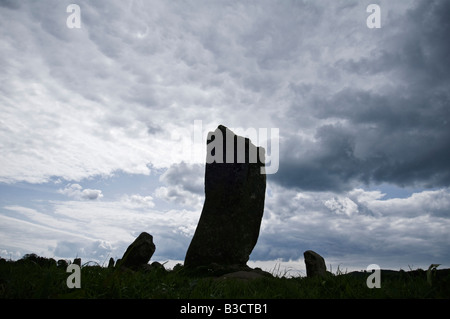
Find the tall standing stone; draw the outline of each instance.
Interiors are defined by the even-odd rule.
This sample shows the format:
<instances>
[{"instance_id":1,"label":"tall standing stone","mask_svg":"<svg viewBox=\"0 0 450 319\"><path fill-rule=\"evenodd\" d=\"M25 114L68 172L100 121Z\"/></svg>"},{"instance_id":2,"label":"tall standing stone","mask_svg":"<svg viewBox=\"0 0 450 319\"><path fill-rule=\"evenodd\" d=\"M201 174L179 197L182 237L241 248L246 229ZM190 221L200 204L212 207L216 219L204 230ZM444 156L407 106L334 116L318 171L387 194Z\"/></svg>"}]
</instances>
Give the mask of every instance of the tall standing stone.
<instances>
[{"instance_id":1,"label":"tall standing stone","mask_svg":"<svg viewBox=\"0 0 450 319\"><path fill-rule=\"evenodd\" d=\"M185 257L185 267L191 267L204 266L212 264L245 266L253 249L257 242L263 215L266 184L266 178L261 169L264 165L265 149L252 144L249 139L237 135L221 124L215 131L208 134L206 167L205 172L205 201L198 225Z\"/></svg>"}]
</instances>

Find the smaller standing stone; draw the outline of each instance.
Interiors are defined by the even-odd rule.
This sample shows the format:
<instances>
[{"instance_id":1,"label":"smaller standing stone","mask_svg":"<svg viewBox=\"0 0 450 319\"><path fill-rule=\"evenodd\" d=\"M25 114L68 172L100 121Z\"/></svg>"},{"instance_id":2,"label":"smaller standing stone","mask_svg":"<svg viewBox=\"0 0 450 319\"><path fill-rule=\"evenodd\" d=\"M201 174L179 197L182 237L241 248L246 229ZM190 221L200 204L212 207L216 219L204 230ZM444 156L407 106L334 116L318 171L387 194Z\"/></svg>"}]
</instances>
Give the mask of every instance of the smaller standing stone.
<instances>
[{"instance_id":1,"label":"smaller standing stone","mask_svg":"<svg viewBox=\"0 0 450 319\"><path fill-rule=\"evenodd\" d=\"M81 258L75 258L73 262L73 264L75 264L81 267Z\"/></svg>"},{"instance_id":2,"label":"smaller standing stone","mask_svg":"<svg viewBox=\"0 0 450 319\"><path fill-rule=\"evenodd\" d=\"M115 262L113 258L112 257L109 259L108 268L114 268L114 266Z\"/></svg>"},{"instance_id":3,"label":"smaller standing stone","mask_svg":"<svg viewBox=\"0 0 450 319\"><path fill-rule=\"evenodd\" d=\"M156 248L153 242L153 236L145 232L142 232L129 247L128 247L123 256L120 263L120 267L124 267L136 270L143 267L148 263Z\"/></svg>"},{"instance_id":4,"label":"smaller standing stone","mask_svg":"<svg viewBox=\"0 0 450 319\"><path fill-rule=\"evenodd\" d=\"M317 253L311 250L309 250L304 252L304 258L306 266L307 277L316 277L314 276L325 277L327 274L326 267L324 258Z\"/></svg>"}]
</instances>

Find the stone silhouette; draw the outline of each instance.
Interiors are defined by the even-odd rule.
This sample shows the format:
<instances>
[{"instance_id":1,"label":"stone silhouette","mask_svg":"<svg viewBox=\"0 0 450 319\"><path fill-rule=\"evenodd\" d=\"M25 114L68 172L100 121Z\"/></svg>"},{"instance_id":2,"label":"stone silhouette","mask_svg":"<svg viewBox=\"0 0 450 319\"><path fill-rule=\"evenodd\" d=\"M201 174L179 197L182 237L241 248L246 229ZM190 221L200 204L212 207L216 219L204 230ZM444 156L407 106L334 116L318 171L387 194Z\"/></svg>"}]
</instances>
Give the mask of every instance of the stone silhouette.
<instances>
[{"instance_id":1,"label":"stone silhouette","mask_svg":"<svg viewBox=\"0 0 450 319\"><path fill-rule=\"evenodd\" d=\"M75 258L73 262L73 264L75 264L81 267L81 258Z\"/></svg>"},{"instance_id":2,"label":"stone silhouette","mask_svg":"<svg viewBox=\"0 0 450 319\"><path fill-rule=\"evenodd\" d=\"M127 249L124 254L120 261L116 262L119 267L123 267L135 270L137 270L148 264L149 261L155 251L156 248L153 242L153 236L145 232L142 232Z\"/></svg>"},{"instance_id":3,"label":"stone silhouette","mask_svg":"<svg viewBox=\"0 0 450 319\"><path fill-rule=\"evenodd\" d=\"M115 262L113 258L112 257L109 259L108 266L106 267L110 268L114 268Z\"/></svg>"},{"instance_id":4,"label":"stone silhouette","mask_svg":"<svg viewBox=\"0 0 450 319\"><path fill-rule=\"evenodd\" d=\"M306 266L307 277L316 277L314 276L325 277L327 274L326 267L324 258L322 256L315 252L311 250L308 250L304 252L304 258Z\"/></svg>"},{"instance_id":5,"label":"stone silhouette","mask_svg":"<svg viewBox=\"0 0 450 319\"><path fill-rule=\"evenodd\" d=\"M188 267L196 267L214 264L224 266L245 266L258 239L261 221L263 216L266 184L266 176L261 173L265 160L265 148L257 147L247 138L235 135L232 131L221 125L214 131L208 134L206 167L205 172L205 201L198 225L187 252L184 265Z\"/></svg>"}]
</instances>

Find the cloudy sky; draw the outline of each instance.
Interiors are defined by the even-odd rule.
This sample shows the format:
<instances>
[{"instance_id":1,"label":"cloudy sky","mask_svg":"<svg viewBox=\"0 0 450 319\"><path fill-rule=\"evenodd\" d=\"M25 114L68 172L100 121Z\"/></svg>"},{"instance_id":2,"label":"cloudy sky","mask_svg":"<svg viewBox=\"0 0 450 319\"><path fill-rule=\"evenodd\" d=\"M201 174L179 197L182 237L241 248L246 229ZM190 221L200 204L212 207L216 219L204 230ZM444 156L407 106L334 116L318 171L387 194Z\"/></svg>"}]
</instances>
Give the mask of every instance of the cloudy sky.
<instances>
[{"instance_id":1,"label":"cloudy sky","mask_svg":"<svg viewBox=\"0 0 450 319\"><path fill-rule=\"evenodd\" d=\"M450 0L356 1L277 1L273 0L253 1L22 1L0 0L0 257L18 259L28 252L55 258L81 258L106 263L109 257L118 258L141 231L152 233L157 248L152 260L182 262L198 221L203 203L204 162L193 160L195 123L201 123L201 140L221 123L231 128L279 128L279 171L268 176L264 215L259 240L251 256L251 263L269 270L281 265L304 274L303 251L312 249L324 256L329 267L344 269L362 269L373 263L392 269L427 268L432 262L450 268L450 40ZM367 28L368 4L377 3L381 10L381 28ZM69 28L67 7L72 2L80 6L81 28Z\"/></svg>"}]
</instances>

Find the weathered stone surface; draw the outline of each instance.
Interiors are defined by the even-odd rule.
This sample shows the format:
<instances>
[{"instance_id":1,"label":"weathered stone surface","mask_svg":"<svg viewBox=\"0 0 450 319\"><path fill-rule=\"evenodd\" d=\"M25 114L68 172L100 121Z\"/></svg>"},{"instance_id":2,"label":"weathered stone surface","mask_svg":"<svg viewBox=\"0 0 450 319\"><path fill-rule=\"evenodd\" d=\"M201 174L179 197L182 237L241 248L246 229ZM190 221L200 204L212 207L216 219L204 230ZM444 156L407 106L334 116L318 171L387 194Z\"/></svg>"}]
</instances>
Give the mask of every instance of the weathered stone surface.
<instances>
[{"instance_id":1,"label":"weathered stone surface","mask_svg":"<svg viewBox=\"0 0 450 319\"><path fill-rule=\"evenodd\" d=\"M148 263L156 248L153 242L153 236L143 231L127 249L121 259L120 266L118 261L118 266L137 270Z\"/></svg>"},{"instance_id":2,"label":"weathered stone surface","mask_svg":"<svg viewBox=\"0 0 450 319\"><path fill-rule=\"evenodd\" d=\"M304 258L306 266L307 277L313 277L317 276L324 277L327 275L326 267L324 258L317 253L311 250L309 250L304 252Z\"/></svg>"},{"instance_id":3,"label":"weathered stone surface","mask_svg":"<svg viewBox=\"0 0 450 319\"><path fill-rule=\"evenodd\" d=\"M205 172L205 201L198 225L187 252L184 265L188 267L206 266L212 264L245 266L259 236L260 226L263 215L266 184L266 176L260 172L264 164L265 150L252 144L250 140L236 135L226 127L220 125L215 131L209 133L207 144L207 160ZM245 156L236 150L245 145ZM230 142L234 141L231 147Z\"/></svg>"}]
</instances>

